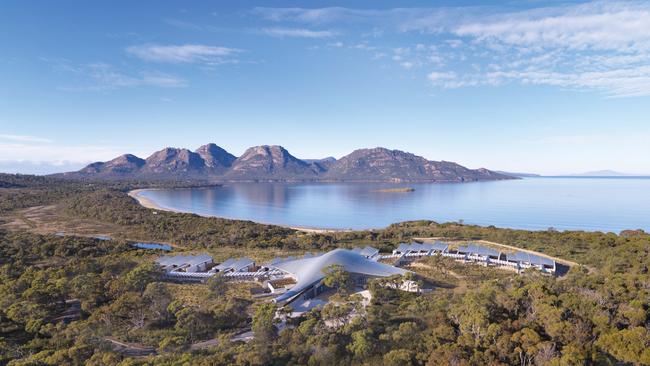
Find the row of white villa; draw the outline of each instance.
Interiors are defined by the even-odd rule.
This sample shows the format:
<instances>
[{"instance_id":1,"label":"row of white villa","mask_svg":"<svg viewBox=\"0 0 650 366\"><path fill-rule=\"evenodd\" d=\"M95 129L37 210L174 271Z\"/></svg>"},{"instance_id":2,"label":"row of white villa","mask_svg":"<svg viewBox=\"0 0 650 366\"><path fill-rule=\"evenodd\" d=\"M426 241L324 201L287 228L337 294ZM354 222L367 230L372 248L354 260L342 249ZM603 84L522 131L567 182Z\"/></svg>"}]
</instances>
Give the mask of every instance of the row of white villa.
<instances>
[{"instance_id":1,"label":"row of white villa","mask_svg":"<svg viewBox=\"0 0 650 366\"><path fill-rule=\"evenodd\" d=\"M461 245L454 248L445 243L438 241L434 243L421 243L401 244L393 251L392 256L382 256L382 260L391 257L400 260L416 257L438 255L464 261L481 263L501 267L510 267L518 271L531 268L535 268L545 273L551 274L555 274L556 270L556 262L552 259L532 253L523 251L517 251L503 252L487 246L473 244Z\"/></svg>"},{"instance_id":2,"label":"row of white villa","mask_svg":"<svg viewBox=\"0 0 650 366\"><path fill-rule=\"evenodd\" d=\"M165 271L168 278L189 281L201 281L218 274L229 280L265 282L272 295L277 295L274 301L287 304L300 296L307 298L315 297L326 288L322 284L326 268L332 265L340 265L349 273L355 284L361 286L370 278L385 277L404 274L410 272L399 267L419 258L429 256L438 256L449 257L459 261L479 263L489 266L507 267L518 271L530 268L535 268L545 273L554 274L556 269L555 261L541 256L522 251L510 252L502 252L482 245L470 244L453 247L443 242L421 243L401 244L390 253L381 254L378 249L370 247L349 249L336 249L326 253L308 253L301 257L276 258L258 267L250 258L232 258L220 263L215 263L210 255L185 256L181 255L160 257L157 262Z\"/></svg>"}]
</instances>

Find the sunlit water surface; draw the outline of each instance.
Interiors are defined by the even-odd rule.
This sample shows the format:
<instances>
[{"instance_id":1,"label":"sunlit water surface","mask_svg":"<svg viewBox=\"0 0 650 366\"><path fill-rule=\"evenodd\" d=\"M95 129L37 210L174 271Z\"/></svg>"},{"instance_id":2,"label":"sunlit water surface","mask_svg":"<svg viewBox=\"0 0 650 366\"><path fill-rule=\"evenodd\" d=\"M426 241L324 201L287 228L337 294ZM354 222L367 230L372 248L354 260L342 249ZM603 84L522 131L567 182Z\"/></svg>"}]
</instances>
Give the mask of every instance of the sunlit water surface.
<instances>
[{"instance_id":1,"label":"sunlit water surface","mask_svg":"<svg viewBox=\"0 0 650 366\"><path fill-rule=\"evenodd\" d=\"M222 187L192 189L146 190L139 194L164 208L210 216L240 219L297 227L347 229L381 228L396 222L423 219L445 222L461 220L468 224L538 230L544 230L552 227L559 230L576 229L581 230L618 232L625 229L643 229L650 232L650 178L528 178L519 180L456 184L374 184L364 183L334 184L330 183L284 184L250 183L227 184ZM413 187L415 191L407 193L382 192L378 190L396 187Z\"/></svg>"}]
</instances>

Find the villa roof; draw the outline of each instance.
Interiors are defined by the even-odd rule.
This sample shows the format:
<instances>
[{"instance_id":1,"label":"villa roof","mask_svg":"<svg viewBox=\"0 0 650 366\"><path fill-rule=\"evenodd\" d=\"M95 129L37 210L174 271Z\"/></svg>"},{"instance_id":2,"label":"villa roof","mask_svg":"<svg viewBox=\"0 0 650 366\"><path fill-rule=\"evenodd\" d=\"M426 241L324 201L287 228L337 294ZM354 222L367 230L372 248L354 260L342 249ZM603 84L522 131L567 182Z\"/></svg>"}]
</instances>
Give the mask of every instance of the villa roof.
<instances>
[{"instance_id":1,"label":"villa roof","mask_svg":"<svg viewBox=\"0 0 650 366\"><path fill-rule=\"evenodd\" d=\"M219 271L223 271L231 267L231 265L235 263L236 261L236 259L232 258L227 259L213 268Z\"/></svg>"},{"instance_id":2,"label":"villa roof","mask_svg":"<svg viewBox=\"0 0 650 366\"><path fill-rule=\"evenodd\" d=\"M482 256L492 256L499 257L500 252L494 249L484 246L473 244L469 244L465 246L459 246L458 249L459 252L474 254Z\"/></svg>"},{"instance_id":3,"label":"villa roof","mask_svg":"<svg viewBox=\"0 0 650 366\"><path fill-rule=\"evenodd\" d=\"M555 266L555 261L549 258L534 254L526 252L517 251L517 252L507 254L506 257L508 261L514 261L528 263L535 265Z\"/></svg>"},{"instance_id":4,"label":"villa roof","mask_svg":"<svg viewBox=\"0 0 650 366\"><path fill-rule=\"evenodd\" d=\"M166 267L170 266L174 266L178 267L186 265L198 265L213 261L212 256L205 254L199 255L184 255L164 256L157 259L156 262L160 265Z\"/></svg>"},{"instance_id":5,"label":"villa roof","mask_svg":"<svg viewBox=\"0 0 650 366\"><path fill-rule=\"evenodd\" d=\"M447 250L449 245L440 241L437 241L432 244L431 243L432 250L439 251L441 251L442 252Z\"/></svg>"},{"instance_id":6,"label":"villa roof","mask_svg":"<svg viewBox=\"0 0 650 366\"><path fill-rule=\"evenodd\" d=\"M415 252L423 252L440 251L444 251L448 249L448 245L439 241L434 242L436 243L413 243L409 244L401 243L396 250L397 251L402 253Z\"/></svg>"},{"instance_id":7,"label":"villa roof","mask_svg":"<svg viewBox=\"0 0 650 366\"><path fill-rule=\"evenodd\" d=\"M242 258L240 258L235 261L231 266L232 269L236 271L249 266L254 265L255 262L251 259L246 257Z\"/></svg>"},{"instance_id":8,"label":"villa roof","mask_svg":"<svg viewBox=\"0 0 650 366\"><path fill-rule=\"evenodd\" d=\"M363 248L357 247L353 248L352 251L366 257L372 257L378 254L379 250L375 248L370 246L367 246Z\"/></svg>"},{"instance_id":9,"label":"villa roof","mask_svg":"<svg viewBox=\"0 0 650 366\"><path fill-rule=\"evenodd\" d=\"M398 274L400 275L406 273L406 270L370 260L363 256L350 250L342 249L336 249L316 257L299 259L276 264L275 267L293 276L296 280L296 284L290 290L276 298L276 301L290 300L301 293L310 286L324 278L325 274L324 270L331 265L340 265L348 272L377 277L385 277Z\"/></svg>"},{"instance_id":10,"label":"villa roof","mask_svg":"<svg viewBox=\"0 0 650 366\"><path fill-rule=\"evenodd\" d=\"M244 257L245 258L230 258L225 261L214 267L217 270L221 272L229 270L237 271L241 269L254 264L254 261L248 258Z\"/></svg>"},{"instance_id":11,"label":"villa roof","mask_svg":"<svg viewBox=\"0 0 650 366\"><path fill-rule=\"evenodd\" d=\"M401 242L395 250L401 253L404 253L412 250L410 244L402 243Z\"/></svg>"}]
</instances>

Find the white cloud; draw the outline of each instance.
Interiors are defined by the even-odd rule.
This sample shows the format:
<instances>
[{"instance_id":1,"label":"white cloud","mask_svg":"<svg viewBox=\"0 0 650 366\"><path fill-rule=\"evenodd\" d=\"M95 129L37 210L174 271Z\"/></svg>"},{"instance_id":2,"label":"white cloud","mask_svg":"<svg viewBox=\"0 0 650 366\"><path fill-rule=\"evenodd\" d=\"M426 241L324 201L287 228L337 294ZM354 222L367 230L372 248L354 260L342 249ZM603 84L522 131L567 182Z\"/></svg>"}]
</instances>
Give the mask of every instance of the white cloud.
<instances>
[{"instance_id":1,"label":"white cloud","mask_svg":"<svg viewBox=\"0 0 650 366\"><path fill-rule=\"evenodd\" d=\"M327 23L329 22L368 16L376 12L339 7L319 8L310 9L300 8L278 8L256 7L253 12L268 20L279 22L288 21L310 23Z\"/></svg>"},{"instance_id":2,"label":"white cloud","mask_svg":"<svg viewBox=\"0 0 650 366\"><path fill-rule=\"evenodd\" d=\"M266 28L261 31L270 36L277 37L287 37L310 38L326 38L333 37L339 35L339 33L331 30L312 30L301 28Z\"/></svg>"},{"instance_id":3,"label":"white cloud","mask_svg":"<svg viewBox=\"0 0 650 366\"><path fill-rule=\"evenodd\" d=\"M513 45L530 46L545 48L563 47L580 50L589 49L626 51L650 48L650 8L647 3L627 2L597 2L575 6L538 9L496 15L490 19L473 21L453 27L452 32L460 36L474 37L478 41L495 41Z\"/></svg>"},{"instance_id":4,"label":"white cloud","mask_svg":"<svg viewBox=\"0 0 650 366\"><path fill-rule=\"evenodd\" d=\"M552 46L563 46L578 49L592 48L601 49L624 49L650 46L650 4L642 1L597 1L576 5L566 5L528 9L521 11L511 11L512 8L486 7L395 8L391 9L356 9L340 7L316 8L257 8L253 11L267 20L278 22L295 22L313 24L340 22L358 24L365 21L381 27L401 31L416 31L434 33L448 33L463 37L470 37L483 41L490 40L519 45ZM447 42L456 47L460 47L462 40L452 39ZM373 26L373 31L382 31Z\"/></svg>"},{"instance_id":5,"label":"white cloud","mask_svg":"<svg viewBox=\"0 0 650 366\"><path fill-rule=\"evenodd\" d=\"M452 72L432 72L427 75L427 78L432 82L436 82L452 80L456 78L456 74Z\"/></svg>"},{"instance_id":6,"label":"white cloud","mask_svg":"<svg viewBox=\"0 0 650 366\"><path fill-rule=\"evenodd\" d=\"M0 161L7 162L19 162L36 164L45 163L49 165L84 164L91 162L109 160L124 153L125 148L121 147L94 145L73 145L26 143L6 143L0 142Z\"/></svg>"},{"instance_id":7,"label":"white cloud","mask_svg":"<svg viewBox=\"0 0 650 366\"><path fill-rule=\"evenodd\" d=\"M427 79L435 86L439 86L445 88L453 88L458 87L459 83L458 77L455 72L432 72L427 75Z\"/></svg>"},{"instance_id":8,"label":"white cloud","mask_svg":"<svg viewBox=\"0 0 650 366\"><path fill-rule=\"evenodd\" d=\"M16 142L39 143L50 143L54 142L51 139L34 136L24 135L2 134L0 134L0 140L3 140Z\"/></svg>"},{"instance_id":9,"label":"white cloud","mask_svg":"<svg viewBox=\"0 0 650 366\"><path fill-rule=\"evenodd\" d=\"M35 174L39 175L65 172L78 170L84 167L86 164L82 163L66 162L57 162L37 161L33 162L29 161L14 161L0 160L0 172L14 174L14 173L27 174Z\"/></svg>"},{"instance_id":10,"label":"white cloud","mask_svg":"<svg viewBox=\"0 0 650 366\"><path fill-rule=\"evenodd\" d=\"M580 91L594 91L610 97L650 96L650 3L646 1L595 1L583 3L555 5L543 7L517 4L506 7L457 7L433 8L356 9L337 7L315 9L295 8L256 8L254 12L269 21L286 23L350 25L363 36L370 30L383 36L387 31L405 39L407 32L417 32L420 39L431 36L431 41L422 41L414 45L389 49L378 47L374 54L389 54L393 61L402 67L429 66L442 75L456 74L453 80L429 80L432 84L445 88L455 88L486 85L497 86L509 83L550 86Z\"/></svg>"},{"instance_id":11,"label":"white cloud","mask_svg":"<svg viewBox=\"0 0 650 366\"><path fill-rule=\"evenodd\" d=\"M96 63L78 67L72 72L82 79L75 84L61 87L59 89L67 91L102 91L113 90L123 88L147 86L170 88L186 87L188 84L186 80L177 76L155 71L144 71L137 74L126 74L117 70L111 65L104 63Z\"/></svg>"},{"instance_id":12,"label":"white cloud","mask_svg":"<svg viewBox=\"0 0 650 366\"><path fill-rule=\"evenodd\" d=\"M234 48L196 44L172 45L160 45L150 44L148 45L141 45L131 46L126 49L127 52L145 61L179 63L196 63L219 64L232 62L232 57L242 51Z\"/></svg>"},{"instance_id":13,"label":"white cloud","mask_svg":"<svg viewBox=\"0 0 650 366\"><path fill-rule=\"evenodd\" d=\"M604 92L606 95L618 97L650 95L650 66L642 66L623 69L612 70L571 73L535 70L521 71L491 72L484 75L477 75L476 78L483 77L486 82L489 81L496 85L511 81L517 81L524 84L558 86L566 88L581 89L587 88Z\"/></svg>"}]
</instances>

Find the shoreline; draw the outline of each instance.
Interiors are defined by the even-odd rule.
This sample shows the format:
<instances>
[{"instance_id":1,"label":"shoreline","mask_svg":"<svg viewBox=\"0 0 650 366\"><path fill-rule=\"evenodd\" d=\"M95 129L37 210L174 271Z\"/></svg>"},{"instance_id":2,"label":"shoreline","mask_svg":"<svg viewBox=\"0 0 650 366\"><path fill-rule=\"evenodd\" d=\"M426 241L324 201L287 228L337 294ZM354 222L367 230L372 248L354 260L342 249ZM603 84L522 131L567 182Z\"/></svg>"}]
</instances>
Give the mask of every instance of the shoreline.
<instances>
[{"instance_id":1,"label":"shoreline","mask_svg":"<svg viewBox=\"0 0 650 366\"><path fill-rule=\"evenodd\" d=\"M146 189L137 189L127 192L127 195L134 199L142 206L146 208L151 209L171 212L182 213L181 211L172 209L165 208L157 204L152 200L148 198L139 195L141 192L149 190L155 190L159 188L148 188Z\"/></svg>"},{"instance_id":2,"label":"shoreline","mask_svg":"<svg viewBox=\"0 0 650 366\"><path fill-rule=\"evenodd\" d=\"M138 202L141 206L150 209L178 213L192 214L203 217L214 218L218 218L228 220L247 221L262 225L275 226L294 230L306 233L323 234L330 233L353 232L383 230L394 224L390 224L384 227L352 228L335 228L304 226L296 226L288 224L281 224L269 222L258 221L250 219L233 217L212 215L180 210L161 206L152 200L141 195L142 191L166 190L170 188L139 188L128 191L127 194ZM555 231L562 232L590 232L613 233L619 236L623 231L630 230L637 230L635 229L626 229L612 230L580 228L551 228ZM519 230L528 231L536 231L540 232L549 230L549 228L534 228L498 226L499 229ZM493 225L470 223L468 222L463 225L485 227L493 226ZM439 222L441 224L446 222Z\"/></svg>"},{"instance_id":3,"label":"shoreline","mask_svg":"<svg viewBox=\"0 0 650 366\"><path fill-rule=\"evenodd\" d=\"M254 221L210 215L205 215L167 208L160 206L151 199L141 196L140 193L144 191L158 190L161 188L144 188L142 189L135 189L127 192L127 195L134 199L143 207L148 209L171 212L178 213L194 214L199 216L211 218L218 218L230 220L251 221L263 225L277 226L312 234L321 234L343 232L353 232L359 230L347 229L331 229L323 228L303 227L286 225L282 225L270 223L265 223Z\"/></svg>"}]
</instances>

